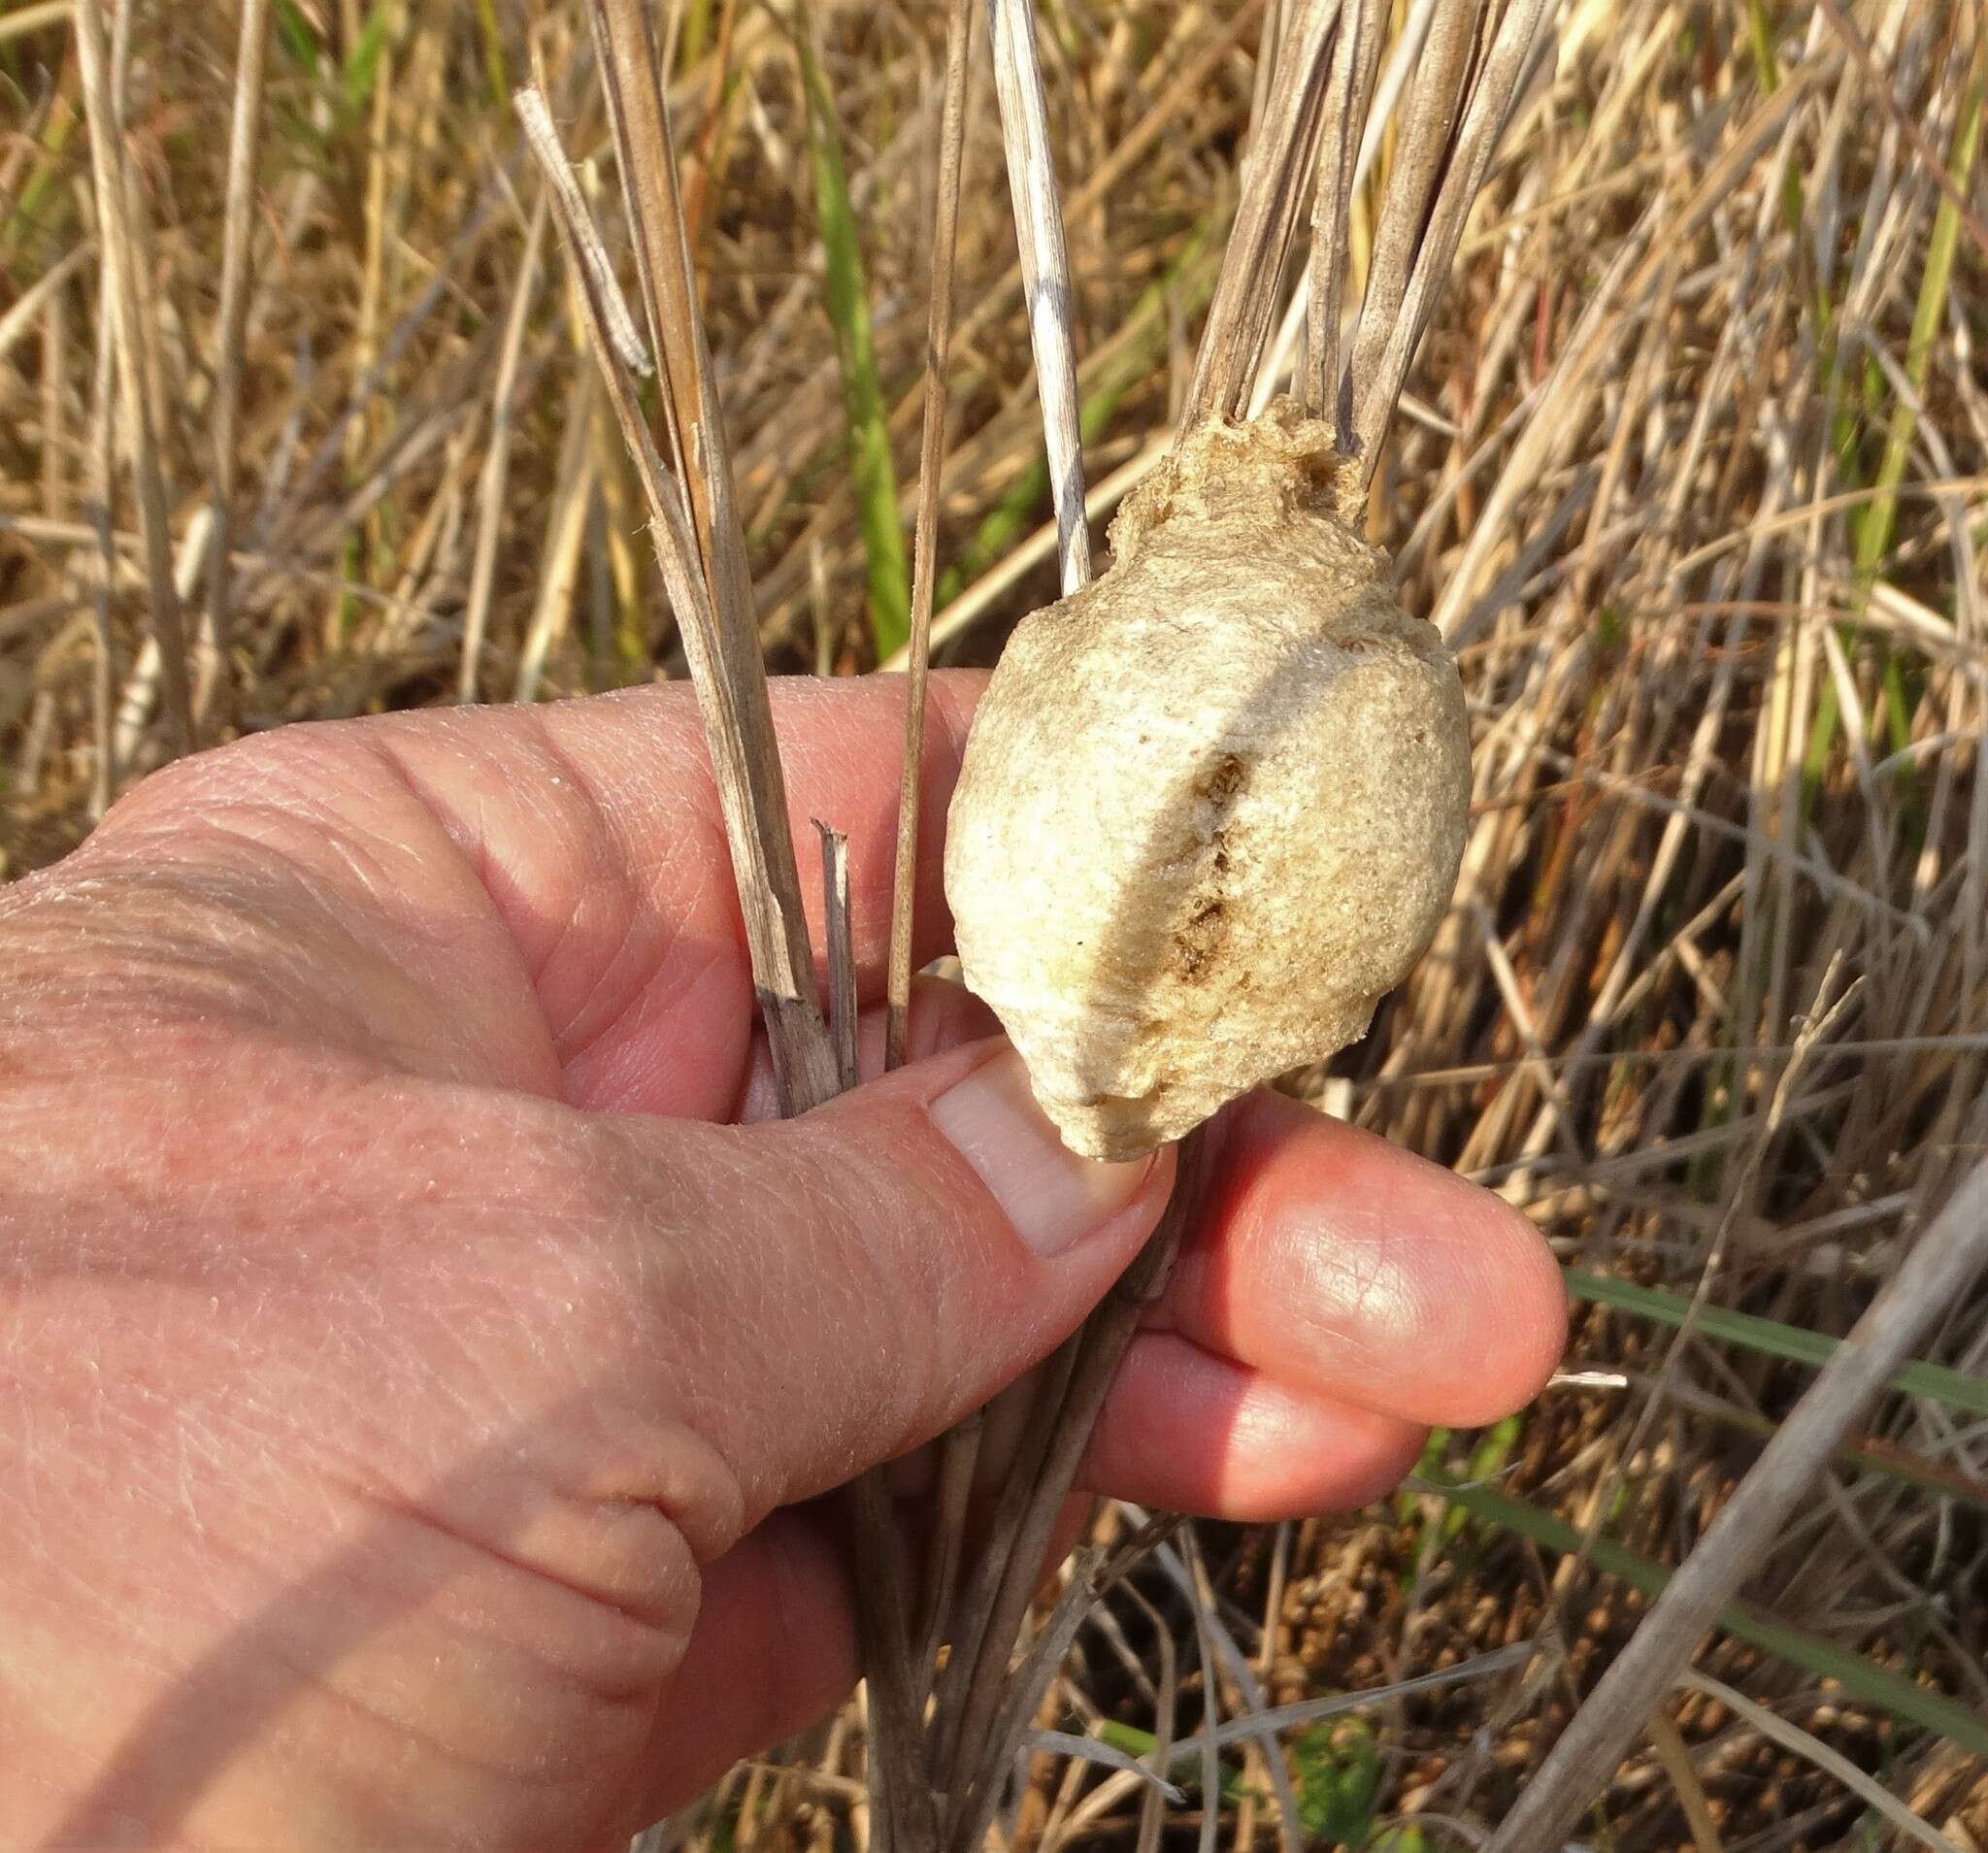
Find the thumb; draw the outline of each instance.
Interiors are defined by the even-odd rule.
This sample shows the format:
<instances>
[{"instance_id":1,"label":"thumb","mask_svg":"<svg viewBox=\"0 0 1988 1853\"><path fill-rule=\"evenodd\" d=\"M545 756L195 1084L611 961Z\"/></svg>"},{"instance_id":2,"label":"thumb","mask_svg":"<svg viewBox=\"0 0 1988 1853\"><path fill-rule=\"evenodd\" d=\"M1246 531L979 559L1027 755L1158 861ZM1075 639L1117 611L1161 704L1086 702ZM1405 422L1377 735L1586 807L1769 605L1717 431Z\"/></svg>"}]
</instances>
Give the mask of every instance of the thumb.
<instances>
[{"instance_id":1,"label":"thumb","mask_svg":"<svg viewBox=\"0 0 1988 1853\"><path fill-rule=\"evenodd\" d=\"M1050 1352L1104 1295L1159 1220L1173 1178L1172 1151L1125 1164L1101 1164L1070 1153L1033 1100L1021 1062L1003 1040L953 1050L863 1086L800 1119L744 1128L657 1121L622 1123L664 1146L643 1169L672 1199L656 1208L673 1254L652 1275L649 1356L664 1366L669 1403L731 1471L746 1526L775 1506L815 1495L938 1434Z\"/></svg>"}]
</instances>

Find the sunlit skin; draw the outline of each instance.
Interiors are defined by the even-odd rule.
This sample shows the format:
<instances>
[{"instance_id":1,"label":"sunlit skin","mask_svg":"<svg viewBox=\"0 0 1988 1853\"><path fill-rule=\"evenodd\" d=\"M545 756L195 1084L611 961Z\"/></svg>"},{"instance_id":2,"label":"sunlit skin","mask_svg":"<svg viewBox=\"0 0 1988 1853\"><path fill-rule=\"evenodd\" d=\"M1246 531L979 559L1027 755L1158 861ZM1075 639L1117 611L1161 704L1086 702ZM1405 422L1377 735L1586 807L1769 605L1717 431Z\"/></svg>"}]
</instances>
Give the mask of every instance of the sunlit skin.
<instances>
[{"instance_id":1,"label":"sunlit skin","mask_svg":"<svg viewBox=\"0 0 1988 1853\"><path fill-rule=\"evenodd\" d=\"M840 1701L854 1677L845 1567L826 1493L863 1467L908 1454L1015 1377L1071 1331L1153 1227L1172 1180L1168 1155L1117 1179L1103 1225L1053 1259L1027 1247L933 1107L1011 1060L979 1005L943 984L920 989L911 1066L796 1123L777 1124L722 833L693 704L680 686L548 708L446 711L285 731L183 764L139 787L74 857L0 894L0 1843L605 1848ZM1530 1398L1559 1357L1565 1316L1557 1271L1530 1225L1495 1198L1367 1135L1263 1094L1216 1122L1208 1212L1119 1376L1084 1471L1087 1488L1173 1508L1248 1520L1349 1507L1382 1494L1414 1460L1428 1423L1483 1424ZM775 703L809 894L816 816L848 831L869 1067L878 1063L903 687L885 680L779 685ZM947 943L936 851L979 678L936 677L927 761L920 956Z\"/></svg>"}]
</instances>

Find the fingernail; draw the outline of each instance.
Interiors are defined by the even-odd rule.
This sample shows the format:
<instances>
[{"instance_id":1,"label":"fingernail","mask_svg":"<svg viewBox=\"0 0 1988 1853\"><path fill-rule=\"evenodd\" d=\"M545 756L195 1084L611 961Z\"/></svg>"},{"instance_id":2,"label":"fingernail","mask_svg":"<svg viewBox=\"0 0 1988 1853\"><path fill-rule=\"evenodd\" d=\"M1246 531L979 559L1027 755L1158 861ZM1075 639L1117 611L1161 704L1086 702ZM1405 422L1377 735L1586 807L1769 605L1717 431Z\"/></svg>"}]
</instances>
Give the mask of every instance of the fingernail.
<instances>
[{"instance_id":1,"label":"fingernail","mask_svg":"<svg viewBox=\"0 0 1988 1853\"><path fill-rule=\"evenodd\" d=\"M1020 1057L1010 1049L984 1063L934 1102L929 1110L940 1130L975 1170L1031 1250L1044 1257L1059 1255L1101 1228L1137 1194L1150 1168L1150 1158L1124 1163L1106 1163L1085 1159L1071 1151L1034 1100Z\"/></svg>"}]
</instances>

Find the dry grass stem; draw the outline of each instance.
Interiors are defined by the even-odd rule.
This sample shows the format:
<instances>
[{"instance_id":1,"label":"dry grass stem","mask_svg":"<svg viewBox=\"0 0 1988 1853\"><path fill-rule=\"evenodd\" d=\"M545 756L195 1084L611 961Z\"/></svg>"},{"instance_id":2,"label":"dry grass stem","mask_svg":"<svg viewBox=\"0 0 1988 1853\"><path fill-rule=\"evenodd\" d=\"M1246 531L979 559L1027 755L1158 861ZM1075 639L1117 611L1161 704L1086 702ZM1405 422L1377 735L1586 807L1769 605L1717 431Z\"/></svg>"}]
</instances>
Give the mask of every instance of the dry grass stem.
<instances>
[{"instance_id":1,"label":"dry grass stem","mask_svg":"<svg viewBox=\"0 0 1988 1853\"><path fill-rule=\"evenodd\" d=\"M1011 1655L1053 1531L1127 1344L1143 1312L1164 1292L1179 1243L1201 1208L1201 1139L1192 1135L1176 1145L1175 1181L1168 1207L1143 1250L1078 1334L1066 1346L1040 1388L1027 1441L1017 1455L1013 1481L1026 1489L1013 1505L1011 1528L999 1512L981 1548L991 1574L967 1589L958 1625L947 1635L965 1677L941 1681L942 1717L958 1707L941 1750L947 1751L948 1845L961 1853L977 1848L998 1799L994 1793L1018 1745L993 1728L1009 1680Z\"/></svg>"},{"instance_id":2,"label":"dry grass stem","mask_svg":"<svg viewBox=\"0 0 1988 1853\"><path fill-rule=\"evenodd\" d=\"M1378 67L1384 24L1383 0L1345 0L1336 32L1320 139L1307 277L1305 355L1297 394L1315 415L1335 419L1342 452L1352 453L1351 409L1339 404L1341 327L1343 308L1353 189L1357 185L1362 137Z\"/></svg>"},{"instance_id":3,"label":"dry grass stem","mask_svg":"<svg viewBox=\"0 0 1988 1853\"><path fill-rule=\"evenodd\" d=\"M575 275L582 280L586 333L648 509L655 558L684 639L713 763L758 993L784 1111L791 1114L819 1104L838 1092L835 1059L816 996L764 672L751 645L728 641L705 579L685 502L663 464L622 367L580 239L567 215L578 189L559 182L567 168L544 96L528 88L515 99L532 149L547 179L561 240Z\"/></svg>"},{"instance_id":4,"label":"dry grass stem","mask_svg":"<svg viewBox=\"0 0 1988 1853\"><path fill-rule=\"evenodd\" d=\"M243 347L248 314L256 162L264 116L264 92L271 13L270 0L243 0L236 61L227 170L220 297L215 349L212 477L214 511L208 575L207 614L218 665L220 697L225 707L233 707L229 565L239 461L238 423L242 388Z\"/></svg>"},{"instance_id":5,"label":"dry grass stem","mask_svg":"<svg viewBox=\"0 0 1988 1853\"><path fill-rule=\"evenodd\" d=\"M1645 1720L1644 1733L1657 1759L1676 1795L1697 1853L1726 1853L1706 1797L1680 1733L1661 1709Z\"/></svg>"},{"instance_id":6,"label":"dry grass stem","mask_svg":"<svg viewBox=\"0 0 1988 1853\"><path fill-rule=\"evenodd\" d=\"M922 801L927 678L938 568L939 503L947 401L947 376L952 331L952 296L961 193L974 0L952 0L948 17L930 263L922 421L911 584L904 745L895 844L886 1003L885 1068L901 1067L907 1050ZM911 1627L912 1687L921 1712L929 1690L963 1554L968 1509L983 1429L977 1412L943 1437L917 1614Z\"/></svg>"},{"instance_id":7,"label":"dry grass stem","mask_svg":"<svg viewBox=\"0 0 1988 1853\"><path fill-rule=\"evenodd\" d=\"M857 976L852 945L847 842L846 835L815 818L821 853L824 909L826 964L829 979L829 1031L835 1053L840 1089L845 1092L858 1083L858 1021Z\"/></svg>"},{"instance_id":8,"label":"dry grass stem","mask_svg":"<svg viewBox=\"0 0 1988 1853\"><path fill-rule=\"evenodd\" d=\"M895 845L887 996L886 1069L902 1066L907 1044L921 806L926 694L938 564L939 499L947 399L947 371L952 332L952 291L956 253L974 0L951 0L948 17L937 182L935 185L922 417L911 601L911 632L906 650L907 699L904 759Z\"/></svg>"},{"instance_id":9,"label":"dry grass stem","mask_svg":"<svg viewBox=\"0 0 1988 1853\"><path fill-rule=\"evenodd\" d=\"M466 703L477 700L480 660L486 627L505 510L517 384L528 322L538 290L548 211L544 195L533 208L511 299L491 397L490 439L478 487L478 516L457 687L457 698ZM583 261L591 263L590 252L598 252L598 242L590 227L581 233ZM619 301L618 290L612 290L605 299L610 306ZM562 197L563 209L571 215L572 199ZM588 220L582 215L570 222L587 228ZM609 331L613 335L613 308L609 308Z\"/></svg>"},{"instance_id":10,"label":"dry grass stem","mask_svg":"<svg viewBox=\"0 0 1988 1853\"><path fill-rule=\"evenodd\" d=\"M123 150L123 124L113 69L113 50L105 34L104 0L81 0L73 16L89 136L103 263L107 276L124 430L123 447L131 468L146 559L148 598L161 660L167 705L181 751L191 750L195 741L187 638L173 572L167 497L159 461L159 438L151 394L150 328L141 306L139 276L144 260L131 220L131 196Z\"/></svg>"},{"instance_id":11,"label":"dry grass stem","mask_svg":"<svg viewBox=\"0 0 1988 1853\"><path fill-rule=\"evenodd\" d=\"M1183 434L1211 415L1241 416L1255 383L1289 252L1303 215L1332 72L1332 47L1342 11L1341 0L1290 0L1279 20L1280 42L1265 115L1244 164L1242 197L1200 344L1180 423Z\"/></svg>"},{"instance_id":12,"label":"dry grass stem","mask_svg":"<svg viewBox=\"0 0 1988 1853\"><path fill-rule=\"evenodd\" d=\"M1507 125L1511 104L1539 48L1540 27L1547 15L1547 0L1512 0L1500 19L1494 39L1474 83L1442 169L1441 185L1428 205L1416 204L1412 268L1399 283L1391 268L1397 253L1390 251L1385 272L1378 246L1369 291L1385 276L1387 284L1378 314L1371 317L1364 305L1351 368L1355 397L1354 435L1368 479L1373 477L1381 437L1392 418L1416 349L1448 280L1454 255ZM1444 110L1444 134L1449 130L1449 112Z\"/></svg>"},{"instance_id":13,"label":"dry grass stem","mask_svg":"<svg viewBox=\"0 0 1988 1853\"><path fill-rule=\"evenodd\" d=\"M588 10L601 80L608 102L652 352L666 388L662 410L678 473L689 487L699 545L714 607L735 651L752 647L750 577L735 502L730 450L716 400L712 363L690 263L668 112L648 12L636 0L589 0ZM743 657L732 657L732 674L747 680Z\"/></svg>"},{"instance_id":14,"label":"dry grass stem","mask_svg":"<svg viewBox=\"0 0 1988 1853\"><path fill-rule=\"evenodd\" d=\"M1398 140L1375 233L1359 326L1347 370L1361 381L1363 393L1371 391L1384 345L1400 320L1431 204L1447 166L1451 137L1462 109L1464 87L1474 52L1481 9L1476 6L1439 5L1433 14L1410 80L1398 129ZM1333 228L1339 243L1346 230L1342 224ZM1356 416L1356 436L1364 429Z\"/></svg>"},{"instance_id":15,"label":"dry grass stem","mask_svg":"<svg viewBox=\"0 0 1988 1853\"><path fill-rule=\"evenodd\" d=\"M0 316L0 361L11 358L14 348L30 334L38 318L44 317L60 299L65 288L97 254L94 242L86 239L36 279Z\"/></svg>"},{"instance_id":16,"label":"dry grass stem","mask_svg":"<svg viewBox=\"0 0 1988 1853\"><path fill-rule=\"evenodd\" d=\"M1073 292L1063 220L1053 162L1047 108L1036 40L1033 0L987 0L994 70L1013 213L1058 535L1061 588L1067 594L1089 581L1091 570L1073 326Z\"/></svg>"},{"instance_id":17,"label":"dry grass stem","mask_svg":"<svg viewBox=\"0 0 1988 1853\"><path fill-rule=\"evenodd\" d=\"M66 22L83 0L31 0L31 3L17 7L0 21L0 45L10 40L26 38L30 35Z\"/></svg>"},{"instance_id":18,"label":"dry grass stem","mask_svg":"<svg viewBox=\"0 0 1988 1853\"><path fill-rule=\"evenodd\" d=\"M616 355L608 315L596 299L598 281L567 217L578 189L558 182L567 166L542 94L530 88L516 98L534 153L546 172L570 265L584 284L587 334L649 507L656 557L681 626L711 748L783 1114L791 1116L828 1100L853 1077L853 969L849 959L846 864L830 856L831 981L839 993L845 1043L840 1054L817 1008L763 668L752 645L727 646L720 616L693 539L684 503L665 469ZM850 1492L856 1534L859 1620L875 1712L873 1794L880 1804L872 1831L884 1848L930 1844L930 1797L917 1776L903 1571L887 1497L880 1475L865 1474ZM722 512L729 494L706 499Z\"/></svg>"},{"instance_id":19,"label":"dry grass stem","mask_svg":"<svg viewBox=\"0 0 1988 1853\"><path fill-rule=\"evenodd\" d=\"M1938 1853L1962 1853L1953 1840L1935 1830L1848 1759L1820 1742L1814 1736L1758 1704L1726 1683L1688 1669L1680 1676L1680 1684L1715 1700L1769 1739L1791 1750L1839 1781L1904 1837Z\"/></svg>"},{"instance_id":20,"label":"dry grass stem","mask_svg":"<svg viewBox=\"0 0 1988 1853\"><path fill-rule=\"evenodd\" d=\"M1521 1794L1491 1843L1491 1853L1553 1853L1587 1807L1597 1776L1616 1766L1642 1720L1673 1685L1715 1618L1810 1490L1853 1423L1915 1345L1975 1285L1988 1263L1988 1165L1976 1168L1912 1246L1904 1263L1772 1439Z\"/></svg>"}]
</instances>

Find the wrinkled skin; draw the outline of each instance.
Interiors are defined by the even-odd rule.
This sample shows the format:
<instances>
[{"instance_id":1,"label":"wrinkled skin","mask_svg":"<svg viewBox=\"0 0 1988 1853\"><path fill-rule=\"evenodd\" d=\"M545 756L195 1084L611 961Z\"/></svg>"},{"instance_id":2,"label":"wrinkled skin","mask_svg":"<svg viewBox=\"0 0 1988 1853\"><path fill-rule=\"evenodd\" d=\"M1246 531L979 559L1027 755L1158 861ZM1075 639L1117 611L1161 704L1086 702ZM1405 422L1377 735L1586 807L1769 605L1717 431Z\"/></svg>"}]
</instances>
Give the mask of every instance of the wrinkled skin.
<instances>
[{"instance_id":1,"label":"wrinkled skin","mask_svg":"<svg viewBox=\"0 0 1988 1853\"><path fill-rule=\"evenodd\" d=\"M920 995L912 1066L795 1123L776 1125L714 798L688 693L674 688L547 709L434 713L288 731L186 763L143 784L72 859L0 895L0 1843L604 1849L839 1700L854 1671L841 1533L817 1498L867 1465L906 1454L1036 1362L1078 1321L1153 1224L1170 1183L1166 1154L1128 1179L1100 1230L1052 1260L1032 1253L927 1107L1005 1055L977 1004L941 986ZM1529 1397L1558 1357L1564 1317L1556 1272L1528 1225L1494 1199L1363 1134L1262 1096L1216 1123L1211 1207L1118 1380L1085 1471L1088 1486L1164 1506L1251 1519L1363 1503L1407 1469L1428 1423L1483 1423ZM850 831L863 990L880 994L902 691L886 681L780 688L777 702L808 889L814 815ZM979 682L938 678L928 769L928 868ZM921 910L927 956L947 935L936 882Z\"/></svg>"}]
</instances>

